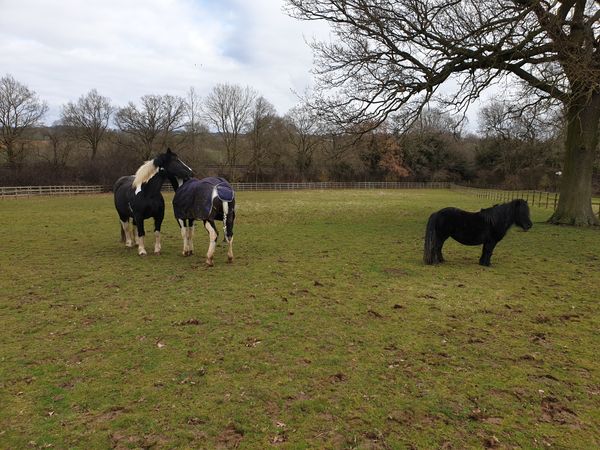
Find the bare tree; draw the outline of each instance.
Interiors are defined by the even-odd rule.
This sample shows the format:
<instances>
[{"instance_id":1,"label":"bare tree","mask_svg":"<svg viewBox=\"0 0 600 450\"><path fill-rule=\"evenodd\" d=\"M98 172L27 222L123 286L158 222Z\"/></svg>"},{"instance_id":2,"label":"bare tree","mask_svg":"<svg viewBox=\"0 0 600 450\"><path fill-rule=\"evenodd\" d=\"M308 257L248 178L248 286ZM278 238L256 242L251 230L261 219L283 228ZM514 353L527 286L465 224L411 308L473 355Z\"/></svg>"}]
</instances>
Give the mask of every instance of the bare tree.
<instances>
[{"instance_id":1,"label":"bare tree","mask_svg":"<svg viewBox=\"0 0 600 450\"><path fill-rule=\"evenodd\" d=\"M149 159L158 144L162 147L168 146L175 132L181 130L184 124L186 109L184 99L178 96L164 95L146 95L141 98L140 108L131 102L126 106L118 110L115 116L115 122L120 131L131 136L135 146L142 148L138 150L142 159Z\"/></svg>"},{"instance_id":2,"label":"bare tree","mask_svg":"<svg viewBox=\"0 0 600 450\"><path fill-rule=\"evenodd\" d=\"M230 176L234 175L234 167L237 163L240 150L239 140L241 135L247 128L251 119L252 113L252 107L257 94L254 90L249 87L242 87L238 85L224 84L217 84L212 90L206 98L203 106L204 116L208 123L217 130L224 144L226 152L226 159L225 164L229 168Z\"/></svg>"},{"instance_id":3,"label":"bare tree","mask_svg":"<svg viewBox=\"0 0 600 450\"><path fill-rule=\"evenodd\" d=\"M13 168L17 167L25 149L24 143L17 145L19 141L27 130L39 124L40 120L48 110L47 104L39 99L36 93L17 81L11 75L7 75L0 79L0 150L4 150L9 165Z\"/></svg>"},{"instance_id":4,"label":"bare tree","mask_svg":"<svg viewBox=\"0 0 600 450\"><path fill-rule=\"evenodd\" d=\"M69 102L63 106L61 117L62 123L72 131L74 136L88 144L91 150L91 159L94 160L97 154L99 145L108 127L111 116L114 110L109 98L100 95L95 88L85 95L80 97L76 102Z\"/></svg>"},{"instance_id":5,"label":"bare tree","mask_svg":"<svg viewBox=\"0 0 600 450\"><path fill-rule=\"evenodd\" d=\"M292 108L285 116L287 127L289 141L295 149L295 164L301 180L305 180L312 165L315 151L318 147L322 140L320 134L319 123L319 119L312 108L304 104Z\"/></svg>"},{"instance_id":6,"label":"bare tree","mask_svg":"<svg viewBox=\"0 0 600 450\"><path fill-rule=\"evenodd\" d=\"M566 112L565 156L560 201L550 222L580 225L599 224L591 208L591 189L592 169L599 136L600 106L600 3L596 0L466 0L287 0L290 15L307 20L325 20L331 24L338 40L329 43L315 42L319 100L317 104L331 119L347 123L368 119L380 124L392 113L402 110L409 123L429 101L438 100L458 111L464 111L485 88L507 76L515 77L536 96L536 101L551 101L562 104ZM443 94L449 83L453 82L456 88L449 96Z\"/></svg>"},{"instance_id":7,"label":"bare tree","mask_svg":"<svg viewBox=\"0 0 600 450\"><path fill-rule=\"evenodd\" d=\"M194 153L197 149L198 136L203 133L207 132L207 128L203 123L201 119L201 99L193 87L190 87L185 100L186 116L185 130L191 138L191 146Z\"/></svg>"},{"instance_id":8,"label":"bare tree","mask_svg":"<svg viewBox=\"0 0 600 450\"><path fill-rule=\"evenodd\" d=\"M70 135L65 128L60 122L55 122L52 127L49 127L44 130L44 136L48 138L51 148L50 156L45 158L49 162L57 169L62 168L66 166L70 155L73 149L73 143L70 137Z\"/></svg>"},{"instance_id":9,"label":"bare tree","mask_svg":"<svg viewBox=\"0 0 600 450\"><path fill-rule=\"evenodd\" d=\"M277 115L275 108L270 102L260 95L254 102L251 117L249 136L251 144L251 152L249 164L250 170L254 175L255 182L257 182L259 174L262 170L262 167L269 148L271 144L271 135L269 132Z\"/></svg>"}]
</instances>

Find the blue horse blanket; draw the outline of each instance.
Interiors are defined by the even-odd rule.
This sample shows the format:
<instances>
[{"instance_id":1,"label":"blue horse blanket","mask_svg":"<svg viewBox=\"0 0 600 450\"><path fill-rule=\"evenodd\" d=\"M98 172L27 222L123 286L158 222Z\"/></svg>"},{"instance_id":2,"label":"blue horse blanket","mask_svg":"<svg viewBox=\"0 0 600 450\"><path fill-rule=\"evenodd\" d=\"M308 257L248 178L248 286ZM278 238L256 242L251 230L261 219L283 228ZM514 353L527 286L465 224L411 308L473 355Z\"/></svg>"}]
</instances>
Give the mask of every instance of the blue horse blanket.
<instances>
[{"instance_id":1,"label":"blue horse blanket","mask_svg":"<svg viewBox=\"0 0 600 450\"><path fill-rule=\"evenodd\" d=\"M173 205L176 218L181 219L193 219L208 220L213 209L214 198L218 198L223 202L229 202L233 201L235 195L233 189L226 179L219 177L208 177L203 179L191 178L178 188L173 199Z\"/></svg>"}]
</instances>

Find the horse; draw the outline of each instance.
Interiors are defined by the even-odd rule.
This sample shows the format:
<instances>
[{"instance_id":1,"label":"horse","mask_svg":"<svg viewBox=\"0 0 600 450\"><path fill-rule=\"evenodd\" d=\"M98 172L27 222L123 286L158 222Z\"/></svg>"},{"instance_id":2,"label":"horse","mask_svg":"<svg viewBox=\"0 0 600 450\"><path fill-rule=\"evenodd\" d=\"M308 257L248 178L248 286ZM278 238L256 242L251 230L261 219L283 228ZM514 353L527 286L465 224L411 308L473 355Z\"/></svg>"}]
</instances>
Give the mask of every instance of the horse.
<instances>
[{"instance_id":1,"label":"horse","mask_svg":"<svg viewBox=\"0 0 600 450\"><path fill-rule=\"evenodd\" d=\"M135 175L120 177L113 186L115 207L118 213L121 225L121 241L129 248L133 247L133 237L138 247L138 254L143 257L147 254L144 244L145 231L144 226L144 219L154 218L155 241L154 254L159 255L161 250L160 235L161 224L164 218L165 203L160 189L167 178L176 190L183 181L191 177L193 173L192 169L179 159L177 155L168 148L165 153L157 155L154 159L147 161L138 168ZM133 219L133 231L129 229L129 220Z\"/></svg>"},{"instance_id":2,"label":"horse","mask_svg":"<svg viewBox=\"0 0 600 450\"><path fill-rule=\"evenodd\" d=\"M451 207L442 209L430 215L426 228L424 251L424 263L429 265L445 262L441 251L445 241L450 237L464 245L483 245L482 254L479 260L479 265L490 266L492 253L498 242L502 240L510 227L514 224L526 231L532 227L528 203L522 199L517 199L507 203L494 205L495 206L474 213Z\"/></svg>"},{"instance_id":3,"label":"horse","mask_svg":"<svg viewBox=\"0 0 600 450\"><path fill-rule=\"evenodd\" d=\"M183 183L176 192L173 201L173 206L175 217L180 227L183 241L183 256L189 256L193 254L194 220L202 220L205 228L209 235L209 245L206 257L206 264L210 267L214 266L213 258L218 236L215 220L223 220L225 240L228 244L228 262L233 262L233 229L235 217L235 194L233 189L226 179L219 177L209 177L203 179L191 178Z\"/></svg>"}]
</instances>

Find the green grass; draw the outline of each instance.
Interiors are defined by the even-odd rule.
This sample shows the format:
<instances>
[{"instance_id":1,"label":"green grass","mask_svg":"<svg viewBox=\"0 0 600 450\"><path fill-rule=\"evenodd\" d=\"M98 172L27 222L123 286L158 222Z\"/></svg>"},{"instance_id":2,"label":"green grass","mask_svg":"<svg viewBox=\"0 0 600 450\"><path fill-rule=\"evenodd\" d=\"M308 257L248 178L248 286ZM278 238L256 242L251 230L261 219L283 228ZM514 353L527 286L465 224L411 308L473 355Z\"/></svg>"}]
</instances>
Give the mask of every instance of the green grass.
<instances>
[{"instance_id":1,"label":"green grass","mask_svg":"<svg viewBox=\"0 0 600 450\"><path fill-rule=\"evenodd\" d=\"M534 226L528 234L512 229L495 250L491 269L477 265L481 247L466 247L449 241L445 248L446 264L436 267L422 265L422 239L428 214L448 204L472 210L489 205L486 200L454 191L411 191L314 191L275 193L238 193L234 265L226 264L225 246L218 245L214 268L203 267L207 241L204 231L198 229L193 258L180 257L181 239L169 205L163 231L163 255L141 258L119 244L119 226L110 195L62 198L35 198L0 201L0 448L228 448L457 448L494 446L528 448L590 448L600 446L600 350L598 282L600 278L600 231L545 225L548 210L532 209ZM153 236L148 236L146 247L153 250Z\"/></svg>"}]
</instances>

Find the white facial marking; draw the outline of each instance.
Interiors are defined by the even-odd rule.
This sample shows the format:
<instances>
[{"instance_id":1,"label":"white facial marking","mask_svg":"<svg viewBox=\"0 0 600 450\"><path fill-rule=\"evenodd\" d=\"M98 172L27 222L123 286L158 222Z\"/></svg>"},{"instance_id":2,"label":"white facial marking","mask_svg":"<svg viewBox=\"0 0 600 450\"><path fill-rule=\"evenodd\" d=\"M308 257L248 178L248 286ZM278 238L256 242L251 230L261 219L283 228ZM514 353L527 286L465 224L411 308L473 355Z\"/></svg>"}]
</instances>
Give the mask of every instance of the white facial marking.
<instances>
[{"instance_id":1,"label":"white facial marking","mask_svg":"<svg viewBox=\"0 0 600 450\"><path fill-rule=\"evenodd\" d=\"M142 191L142 187L140 186L138 187L137 187L135 191L135 195L137 195Z\"/></svg>"},{"instance_id":2,"label":"white facial marking","mask_svg":"<svg viewBox=\"0 0 600 450\"><path fill-rule=\"evenodd\" d=\"M186 164L182 161L180 159L179 162L191 172L193 172L191 168Z\"/></svg>"}]
</instances>

